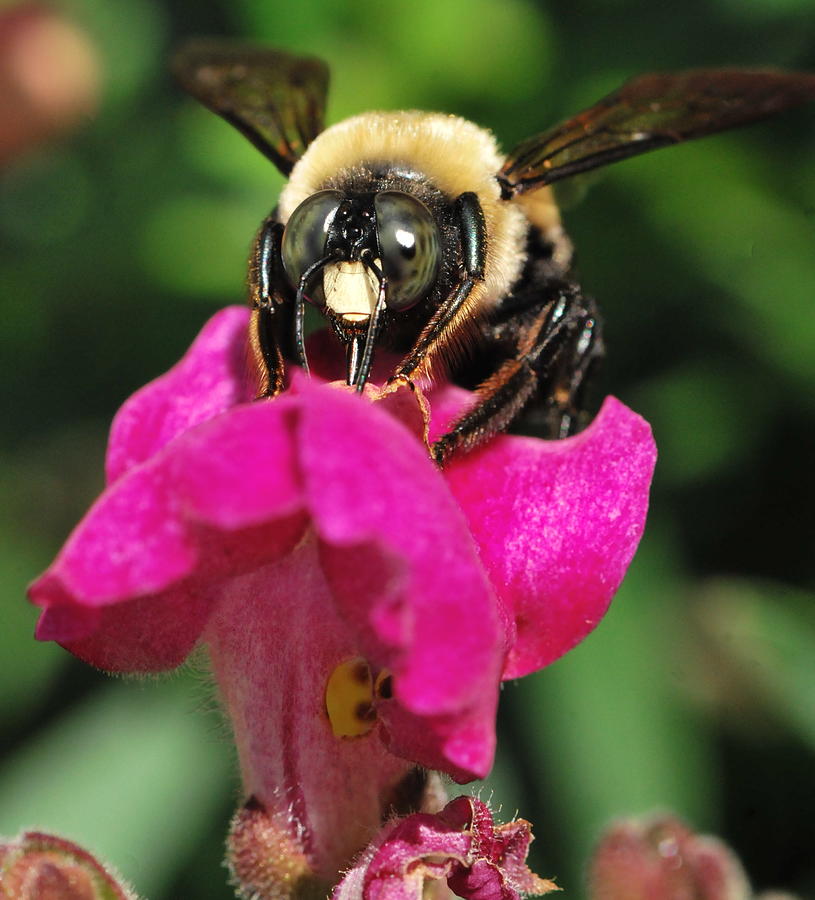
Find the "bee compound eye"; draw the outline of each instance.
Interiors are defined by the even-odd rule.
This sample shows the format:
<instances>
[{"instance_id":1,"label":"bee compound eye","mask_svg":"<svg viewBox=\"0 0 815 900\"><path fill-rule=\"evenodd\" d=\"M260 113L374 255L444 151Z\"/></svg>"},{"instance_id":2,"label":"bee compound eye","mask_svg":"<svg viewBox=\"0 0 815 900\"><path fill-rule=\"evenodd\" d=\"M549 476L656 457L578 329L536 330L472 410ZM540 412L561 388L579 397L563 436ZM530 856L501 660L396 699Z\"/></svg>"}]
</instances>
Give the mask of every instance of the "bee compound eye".
<instances>
[{"instance_id":1,"label":"bee compound eye","mask_svg":"<svg viewBox=\"0 0 815 900\"><path fill-rule=\"evenodd\" d=\"M374 199L377 233L380 247L383 270L388 282L386 302L389 308L395 310L405 310L417 303L432 287L439 267L441 252L441 241L438 228L428 208L420 201L409 194L393 191L379 192Z\"/></svg>"},{"instance_id":2,"label":"bee compound eye","mask_svg":"<svg viewBox=\"0 0 815 900\"><path fill-rule=\"evenodd\" d=\"M296 289L304 273L325 255L325 247L329 231L343 197L338 191L326 190L313 194L300 204L292 213L284 229L281 248L281 255L284 269L292 286ZM321 277L316 273L305 293L307 299L318 305L323 305L324 301Z\"/></svg>"}]
</instances>

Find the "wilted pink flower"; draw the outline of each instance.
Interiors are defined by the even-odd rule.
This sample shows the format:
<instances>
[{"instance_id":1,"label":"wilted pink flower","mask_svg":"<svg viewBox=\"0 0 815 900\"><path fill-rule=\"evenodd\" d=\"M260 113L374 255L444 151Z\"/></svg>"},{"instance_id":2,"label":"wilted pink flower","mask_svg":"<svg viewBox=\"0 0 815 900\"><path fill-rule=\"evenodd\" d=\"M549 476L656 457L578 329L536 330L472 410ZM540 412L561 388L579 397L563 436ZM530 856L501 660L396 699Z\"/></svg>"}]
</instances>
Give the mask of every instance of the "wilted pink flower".
<instances>
[{"instance_id":1,"label":"wilted pink flower","mask_svg":"<svg viewBox=\"0 0 815 900\"><path fill-rule=\"evenodd\" d=\"M254 403L243 377L248 312L234 307L214 316L179 365L128 400L114 421L107 458L108 486L45 574L31 587L31 599L44 609L36 632L104 670L146 672L176 667L199 640L205 641L237 741L245 790L273 816L282 815L313 870L329 880L370 840L393 804L393 790L414 764L442 770L461 782L485 775L492 765L498 683L535 670L559 657L595 628L622 578L642 533L655 451L648 424L612 398L580 436L557 442L502 436L440 470L429 459L415 402L404 390L377 404L298 374L283 397ZM467 393L447 386L429 392L431 436L469 400Z\"/></svg>"},{"instance_id":2,"label":"wilted pink flower","mask_svg":"<svg viewBox=\"0 0 815 900\"><path fill-rule=\"evenodd\" d=\"M453 895L471 900L516 900L522 895L541 895L558 889L554 882L539 878L525 864L532 837L529 822L518 820L497 827L486 804L474 798L461 796L452 801L438 815L414 814L385 826L378 837L343 878L334 891L333 900L418 900L427 895L427 882L446 883Z\"/></svg>"}]
</instances>

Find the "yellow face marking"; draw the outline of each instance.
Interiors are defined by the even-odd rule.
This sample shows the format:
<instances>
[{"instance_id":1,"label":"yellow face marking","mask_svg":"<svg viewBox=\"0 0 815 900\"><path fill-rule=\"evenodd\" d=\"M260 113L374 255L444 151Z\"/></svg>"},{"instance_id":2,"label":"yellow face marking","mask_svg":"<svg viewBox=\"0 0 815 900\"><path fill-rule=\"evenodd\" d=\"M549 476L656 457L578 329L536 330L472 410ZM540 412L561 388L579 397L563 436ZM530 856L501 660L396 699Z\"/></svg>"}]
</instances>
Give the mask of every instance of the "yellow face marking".
<instances>
[{"instance_id":1,"label":"yellow face marking","mask_svg":"<svg viewBox=\"0 0 815 900\"><path fill-rule=\"evenodd\" d=\"M379 284L373 272L365 268L362 262L343 261L326 265L323 271L323 284L326 306L349 322L363 322L369 318L376 307L379 291ZM374 261L381 269L381 260Z\"/></svg>"},{"instance_id":2,"label":"yellow face marking","mask_svg":"<svg viewBox=\"0 0 815 900\"><path fill-rule=\"evenodd\" d=\"M334 736L338 738L357 738L369 733L375 725L376 715L373 703L374 691L372 673L368 663L363 657L355 657L344 661L337 665L330 675L326 686L325 701L328 716Z\"/></svg>"}]
</instances>

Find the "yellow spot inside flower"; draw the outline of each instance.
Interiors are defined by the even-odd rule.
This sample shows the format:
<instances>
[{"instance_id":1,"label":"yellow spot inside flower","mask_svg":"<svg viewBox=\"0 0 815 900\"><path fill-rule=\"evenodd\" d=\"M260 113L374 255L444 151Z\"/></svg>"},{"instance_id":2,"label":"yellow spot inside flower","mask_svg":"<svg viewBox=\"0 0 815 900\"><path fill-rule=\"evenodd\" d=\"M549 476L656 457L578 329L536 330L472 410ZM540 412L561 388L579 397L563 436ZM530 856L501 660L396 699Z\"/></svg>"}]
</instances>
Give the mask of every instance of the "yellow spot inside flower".
<instances>
[{"instance_id":1,"label":"yellow spot inside flower","mask_svg":"<svg viewBox=\"0 0 815 900\"><path fill-rule=\"evenodd\" d=\"M338 738L351 738L360 737L370 732L375 725L376 715L373 704L374 692L373 680L370 666L363 657L354 657L338 664L330 675L326 686L325 699L326 709L334 736Z\"/></svg>"}]
</instances>

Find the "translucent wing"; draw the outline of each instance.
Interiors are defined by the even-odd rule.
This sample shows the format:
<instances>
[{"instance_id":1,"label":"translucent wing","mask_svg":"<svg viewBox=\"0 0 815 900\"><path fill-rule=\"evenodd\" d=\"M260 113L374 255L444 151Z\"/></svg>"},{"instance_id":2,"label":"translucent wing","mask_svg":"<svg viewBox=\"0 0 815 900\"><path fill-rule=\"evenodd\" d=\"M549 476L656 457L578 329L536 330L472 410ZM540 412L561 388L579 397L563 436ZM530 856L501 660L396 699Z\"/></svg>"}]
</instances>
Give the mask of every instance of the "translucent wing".
<instances>
[{"instance_id":1,"label":"translucent wing","mask_svg":"<svg viewBox=\"0 0 815 900\"><path fill-rule=\"evenodd\" d=\"M288 174L307 146L323 130L329 68L320 60L294 56L277 50L244 44L201 39L189 42L179 49L173 59L173 71L184 89L239 130L284 173Z\"/></svg>"},{"instance_id":2,"label":"translucent wing","mask_svg":"<svg viewBox=\"0 0 815 900\"><path fill-rule=\"evenodd\" d=\"M506 197L519 193L656 148L703 136L772 115L789 107L815 99L815 74L766 70L709 69L668 74L654 73L633 79L592 107L554 128L523 141L509 155L498 177Z\"/></svg>"}]
</instances>

